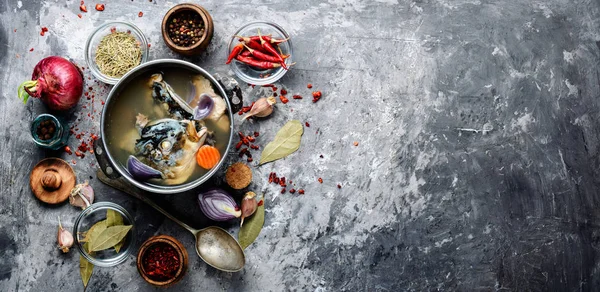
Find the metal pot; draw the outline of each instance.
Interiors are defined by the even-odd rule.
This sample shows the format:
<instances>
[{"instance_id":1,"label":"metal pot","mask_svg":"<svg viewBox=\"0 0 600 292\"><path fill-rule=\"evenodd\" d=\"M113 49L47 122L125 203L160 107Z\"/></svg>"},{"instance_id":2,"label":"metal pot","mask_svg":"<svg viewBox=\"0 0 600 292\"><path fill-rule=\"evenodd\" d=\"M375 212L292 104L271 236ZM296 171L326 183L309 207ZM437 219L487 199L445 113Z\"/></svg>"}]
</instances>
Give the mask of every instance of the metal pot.
<instances>
[{"instance_id":1,"label":"metal pot","mask_svg":"<svg viewBox=\"0 0 600 292\"><path fill-rule=\"evenodd\" d=\"M111 109L111 105L118 99L121 91L128 86L130 82L140 75L150 72L158 72L166 68L181 68L201 74L211 82L219 95L223 96L227 104L227 111L230 121L230 132L229 139L226 150L218 164L203 176L197 179L184 184L168 186L159 185L147 182L140 182L133 179L127 170L126 166L115 160L108 149L106 142L101 138L94 142L95 155L103 172L110 178L114 179L122 176L131 184L139 188L153 193L166 194L180 193L197 187L208 180L214 173L218 171L226 157L230 149L233 135L233 112L237 112L242 103L241 96L241 90L236 92L240 102L236 104L231 103L232 92L228 95L219 81L202 68L186 61L171 59L160 59L145 63L135 68L122 77L111 90L106 100L100 124L101 130L101 137L105 136L105 130L107 114Z\"/></svg>"}]
</instances>

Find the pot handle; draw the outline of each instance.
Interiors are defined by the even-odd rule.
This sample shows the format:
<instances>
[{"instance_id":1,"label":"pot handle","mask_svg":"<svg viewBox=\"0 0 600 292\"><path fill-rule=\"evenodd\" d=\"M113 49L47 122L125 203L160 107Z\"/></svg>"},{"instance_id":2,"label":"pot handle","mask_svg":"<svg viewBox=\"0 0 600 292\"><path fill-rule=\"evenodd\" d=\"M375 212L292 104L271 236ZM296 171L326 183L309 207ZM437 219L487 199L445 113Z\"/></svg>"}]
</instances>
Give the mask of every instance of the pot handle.
<instances>
[{"instance_id":1,"label":"pot handle","mask_svg":"<svg viewBox=\"0 0 600 292\"><path fill-rule=\"evenodd\" d=\"M242 109L243 105L243 100L242 91L238 84L236 80L230 77L224 76L216 72L213 76L217 80L219 84L224 90L227 96L227 98L231 106L232 113L234 114L238 112Z\"/></svg>"},{"instance_id":2,"label":"pot handle","mask_svg":"<svg viewBox=\"0 0 600 292\"><path fill-rule=\"evenodd\" d=\"M106 176L112 179L116 179L122 176L116 171L114 165L110 161L107 154L105 149L103 146L103 142L102 138L99 138L94 141L93 145L94 149L94 153L101 170Z\"/></svg>"}]
</instances>

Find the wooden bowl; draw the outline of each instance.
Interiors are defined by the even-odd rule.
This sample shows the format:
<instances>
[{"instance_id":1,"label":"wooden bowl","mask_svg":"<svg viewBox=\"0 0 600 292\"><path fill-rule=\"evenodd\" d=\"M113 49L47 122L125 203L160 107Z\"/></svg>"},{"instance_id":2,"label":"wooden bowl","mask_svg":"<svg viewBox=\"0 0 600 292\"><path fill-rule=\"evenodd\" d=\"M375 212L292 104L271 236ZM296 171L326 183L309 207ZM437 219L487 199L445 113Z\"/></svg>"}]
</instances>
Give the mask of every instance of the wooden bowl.
<instances>
[{"instance_id":1,"label":"wooden bowl","mask_svg":"<svg viewBox=\"0 0 600 292\"><path fill-rule=\"evenodd\" d=\"M199 5L191 3L185 3L176 5L169 10L165 15L162 22L161 29L163 38L167 46L174 51L182 55L191 56L200 54L207 48L213 36L214 27L212 18L206 9ZM175 44L168 35L167 26L168 21L174 17L184 12L198 13L202 19L205 25L204 33L198 42L197 42L191 46L186 47Z\"/></svg>"},{"instance_id":2,"label":"wooden bowl","mask_svg":"<svg viewBox=\"0 0 600 292\"><path fill-rule=\"evenodd\" d=\"M166 235L158 235L150 238L143 243L139 250L137 258L137 267L139 272L143 279L154 286L163 287L168 287L180 281L186 273L188 264L188 254L184 246L176 238ZM143 258L145 254L149 249L158 244L165 244L173 247L179 256L180 266L173 278L163 281L158 281L151 278L147 275L142 263Z\"/></svg>"}]
</instances>

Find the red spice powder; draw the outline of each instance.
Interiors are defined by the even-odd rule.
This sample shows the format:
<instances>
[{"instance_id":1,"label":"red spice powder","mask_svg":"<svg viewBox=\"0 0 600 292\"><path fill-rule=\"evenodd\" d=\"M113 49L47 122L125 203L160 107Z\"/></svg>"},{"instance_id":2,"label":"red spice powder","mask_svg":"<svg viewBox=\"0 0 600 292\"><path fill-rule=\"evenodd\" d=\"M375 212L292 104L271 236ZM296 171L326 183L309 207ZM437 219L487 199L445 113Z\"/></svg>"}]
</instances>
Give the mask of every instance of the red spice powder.
<instances>
[{"instance_id":1,"label":"red spice powder","mask_svg":"<svg viewBox=\"0 0 600 292\"><path fill-rule=\"evenodd\" d=\"M172 246L163 243L159 243L152 246L146 251L142 257L142 267L145 274L150 278L157 281L164 281L174 278L180 267L181 262L178 254Z\"/></svg>"}]
</instances>

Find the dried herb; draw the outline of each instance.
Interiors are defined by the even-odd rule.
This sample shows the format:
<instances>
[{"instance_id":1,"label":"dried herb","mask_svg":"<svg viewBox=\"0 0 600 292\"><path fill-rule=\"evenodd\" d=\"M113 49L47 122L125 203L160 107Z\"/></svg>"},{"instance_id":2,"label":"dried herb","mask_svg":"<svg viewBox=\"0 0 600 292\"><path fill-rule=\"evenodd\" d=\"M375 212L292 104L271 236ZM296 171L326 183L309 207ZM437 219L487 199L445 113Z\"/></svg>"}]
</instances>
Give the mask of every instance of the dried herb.
<instances>
[{"instance_id":1,"label":"dried herb","mask_svg":"<svg viewBox=\"0 0 600 292\"><path fill-rule=\"evenodd\" d=\"M119 243L122 239L123 240L132 227L131 225L120 225L118 226L114 226L108 227L98 235L98 237L93 239L90 243L89 250L94 251L98 251L107 249L112 247Z\"/></svg>"},{"instance_id":2,"label":"dried herb","mask_svg":"<svg viewBox=\"0 0 600 292\"><path fill-rule=\"evenodd\" d=\"M299 148L303 131L303 127L301 122L297 120L292 120L285 124L277 133L273 141L266 145L261 155L260 165L279 159L283 158L294 152Z\"/></svg>"},{"instance_id":3,"label":"dried herb","mask_svg":"<svg viewBox=\"0 0 600 292\"><path fill-rule=\"evenodd\" d=\"M261 203L259 203L254 215L248 218L240 229L238 236L238 241L242 248L245 249L251 244L253 243L260 233L264 224L265 207L264 206L264 195Z\"/></svg>"},{"instance_id":4,"label":"dried herb","mask_svg":"<svg viewBox=\"0 0 600 292\"><path fill-rule=\"evenodd\" d=\"M80 272L84 287L84 291L86 289L92 274L94 266L81 255L80 256ZM88 243L86 243L82 246L86 249L88 248Z\"/></svg>"},{"instance_id":5,"label":"dried herb","mask_svg":"<svg viewBox=\"0 0 600 292\"><path fill-rule=\"evenodd\" d=\"M95 62L101 72L106 75L117 78L122 76L130 70L141 63L142 52L140 48L140 42L130 33L114 31L103 37L96 51Z\"/></svg>"},{"instance_id":6,"label":"dried herb","mask_svg":"<svg viewBox=\"0 0 600 292\"><path fill-rule=\"evenodd\" d=\"M94 224L84 235L85 235L84 239L83 239L79 241L84 242L88 243L91 242L95 237L96 239L98 235L107 228L107 223L105 219Z\"/></svg>"},{"instance_id":7,"label":"dried herb","mask_svg":"<svg viewBox=\"0 0 600 292\"><path fill-rule=\"evenodd\" d=\"M107 227L122 225L124 224L123 219L123 218L120 213L110 209L107 210L107 215L106 219L107 223ZM124 237L121 241L114 246L116 252L118 253L123 245L124 243Z\"/></svg>"}]
</instances>

